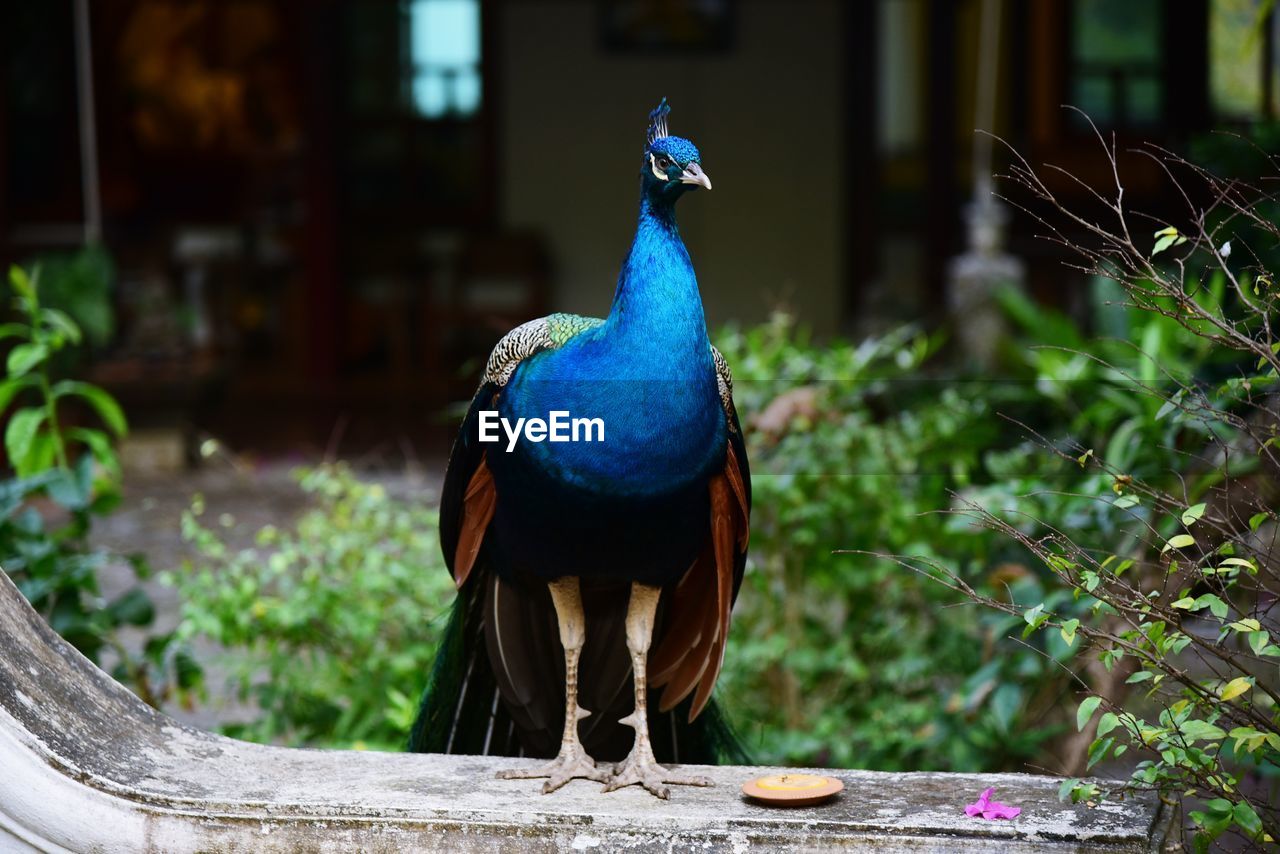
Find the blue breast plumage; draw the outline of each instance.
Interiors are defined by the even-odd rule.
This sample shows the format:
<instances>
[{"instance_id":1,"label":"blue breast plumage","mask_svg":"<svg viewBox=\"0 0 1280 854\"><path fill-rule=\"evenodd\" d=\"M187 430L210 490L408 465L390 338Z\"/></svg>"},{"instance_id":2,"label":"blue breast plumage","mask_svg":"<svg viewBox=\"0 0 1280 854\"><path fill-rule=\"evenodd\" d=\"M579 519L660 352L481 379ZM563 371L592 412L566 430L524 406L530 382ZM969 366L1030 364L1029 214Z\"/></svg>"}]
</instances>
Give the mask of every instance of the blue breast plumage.
<instances>
[{"instance_id":1,"label":"blue breast plumage","mask_svg":"<svg viewBox=\"0 0 1280 854\"><path fill-rule=\"evenodd\" d=\"M552 411L568 412L572 418L599 419L603 426L603 441L580 432L578 442L518 441L511 454L516 460L556 482L574 486L590 497L656 496L676 491L692 482L704 482L708 469L724 456L724 421L708 345L699 350L662 348L660 335L656 346L631 351L620 350L606 339L607 325L568 342L562 349L540 353L519 367L499 401L500 412L511 424L520 418L548 418ZM495 471L505 468L506 460L494 460Z\"/></svg>"}]
</instances>

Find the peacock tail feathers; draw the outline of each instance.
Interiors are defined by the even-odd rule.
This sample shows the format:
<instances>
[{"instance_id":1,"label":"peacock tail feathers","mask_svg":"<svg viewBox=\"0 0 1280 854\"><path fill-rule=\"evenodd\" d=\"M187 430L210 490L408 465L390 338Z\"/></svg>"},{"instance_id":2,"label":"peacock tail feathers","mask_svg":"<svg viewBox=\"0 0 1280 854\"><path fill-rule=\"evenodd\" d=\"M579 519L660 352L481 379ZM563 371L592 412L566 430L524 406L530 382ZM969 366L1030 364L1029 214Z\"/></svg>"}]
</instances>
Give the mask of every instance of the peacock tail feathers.
<instances>
[{"instance_id":1,"label":"peacock tail feathers","mask_svg":"<svg viewBox=\"0 0 1280 854\"><path fill-rule=\"evenodd\" d=\"M408 751L418 753L445 753L475 755L525 756L514 723L497 697L496 681L485 651L482 596L486 586L478 579L458 592L438 648L436 660L409 738ZM712 700L692 723L688 720L692 696L668 712L657 712L661 689L650 691L650 730L655 757L662 763L721 765L752 765L751 759L725 712Z\"/></svg>"}]
</instances>

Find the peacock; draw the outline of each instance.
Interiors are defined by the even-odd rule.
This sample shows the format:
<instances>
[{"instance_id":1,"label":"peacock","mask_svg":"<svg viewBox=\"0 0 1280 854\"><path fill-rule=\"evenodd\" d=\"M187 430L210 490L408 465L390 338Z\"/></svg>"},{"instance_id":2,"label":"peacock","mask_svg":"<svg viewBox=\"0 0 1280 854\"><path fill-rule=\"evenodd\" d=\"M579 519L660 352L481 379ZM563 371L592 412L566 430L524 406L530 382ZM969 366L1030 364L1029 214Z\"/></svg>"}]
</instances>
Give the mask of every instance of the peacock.
<instances>
[{"instance_id":1,"label":"peacock","mask_svg":"<svg viewBox=\"0 0 1280 854\"><path fill-rule=\"evenodd\" d=\"M668 133L666 98L650 113L642 166L639 219L607 319L557 313L519 325L496 344L450 455L440 507L441 545L458 592L409 744L414 751L542 757L547 765L502 773L505 778L545 778L546 794L577 778L602 782L608 791L635 784L666 800L670 784L709 786L707 778L660 765L742 761L741 748L710 697L723 663L731 611L742 580L748 544L752 484L728 366L710 343L694 268L677 226L674 206L688 192L712 187L694 143ZM547 424L570 416L575 427L557 440ZM492 442L495 422L505 425L500 441ZM579 419L599 430L576 430Z\"/></svg>"}]
</instances>

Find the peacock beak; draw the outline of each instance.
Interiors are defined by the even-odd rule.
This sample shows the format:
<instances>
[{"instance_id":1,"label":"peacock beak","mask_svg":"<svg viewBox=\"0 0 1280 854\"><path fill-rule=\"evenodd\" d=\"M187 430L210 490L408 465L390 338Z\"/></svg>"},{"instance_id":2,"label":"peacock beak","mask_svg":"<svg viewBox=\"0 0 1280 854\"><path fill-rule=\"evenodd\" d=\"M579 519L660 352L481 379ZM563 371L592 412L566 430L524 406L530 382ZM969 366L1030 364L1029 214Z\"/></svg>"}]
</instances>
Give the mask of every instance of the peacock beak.
<instances>
[{"instance_id":1,"label":"peacock beak","mask_svg":"<svg viewBox=\"0 0 1280 854\"><path fill-rule=\"evenodd\" d=\"M702 170L700 165L696 162L690 162L685 168L680 177L681 183L698 185L708 190L712 189L712 185L710 179Z\"/></svg>"}]
</instances>

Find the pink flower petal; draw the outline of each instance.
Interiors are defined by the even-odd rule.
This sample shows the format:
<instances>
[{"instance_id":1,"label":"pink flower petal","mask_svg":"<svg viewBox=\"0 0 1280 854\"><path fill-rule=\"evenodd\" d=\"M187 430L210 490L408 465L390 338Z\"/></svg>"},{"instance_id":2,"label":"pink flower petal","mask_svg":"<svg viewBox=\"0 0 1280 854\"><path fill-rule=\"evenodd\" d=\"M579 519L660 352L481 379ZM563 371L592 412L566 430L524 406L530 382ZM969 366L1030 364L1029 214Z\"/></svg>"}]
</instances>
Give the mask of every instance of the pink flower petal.
<instances>
[{"instance_id":1,"label":"pink flower petal","mask_svg":"<svg viewBox=\"0 0 1280 854\"><path fill-rule=\"evenodd\" d=\"M1003 804L990 800L995 789L987 788L980 796L978 801L965 807L965 815L972 817L981 817L986 820L1005 819L1012 819L1021 814L1021 808Z\"/></svg>"},{"instance_id":2,"label":"pink flower petal","mask_svg":"<svg viewBox=\"0 0 1280 854\"><path fill-rule=\"evenodd\" d=\"M1007 805L996 802L992 802L989 809L983 813L984 818L989 819L1012 819L1017 817L1021 812L1020 808Z\"/></svg>"}]
</instances>

